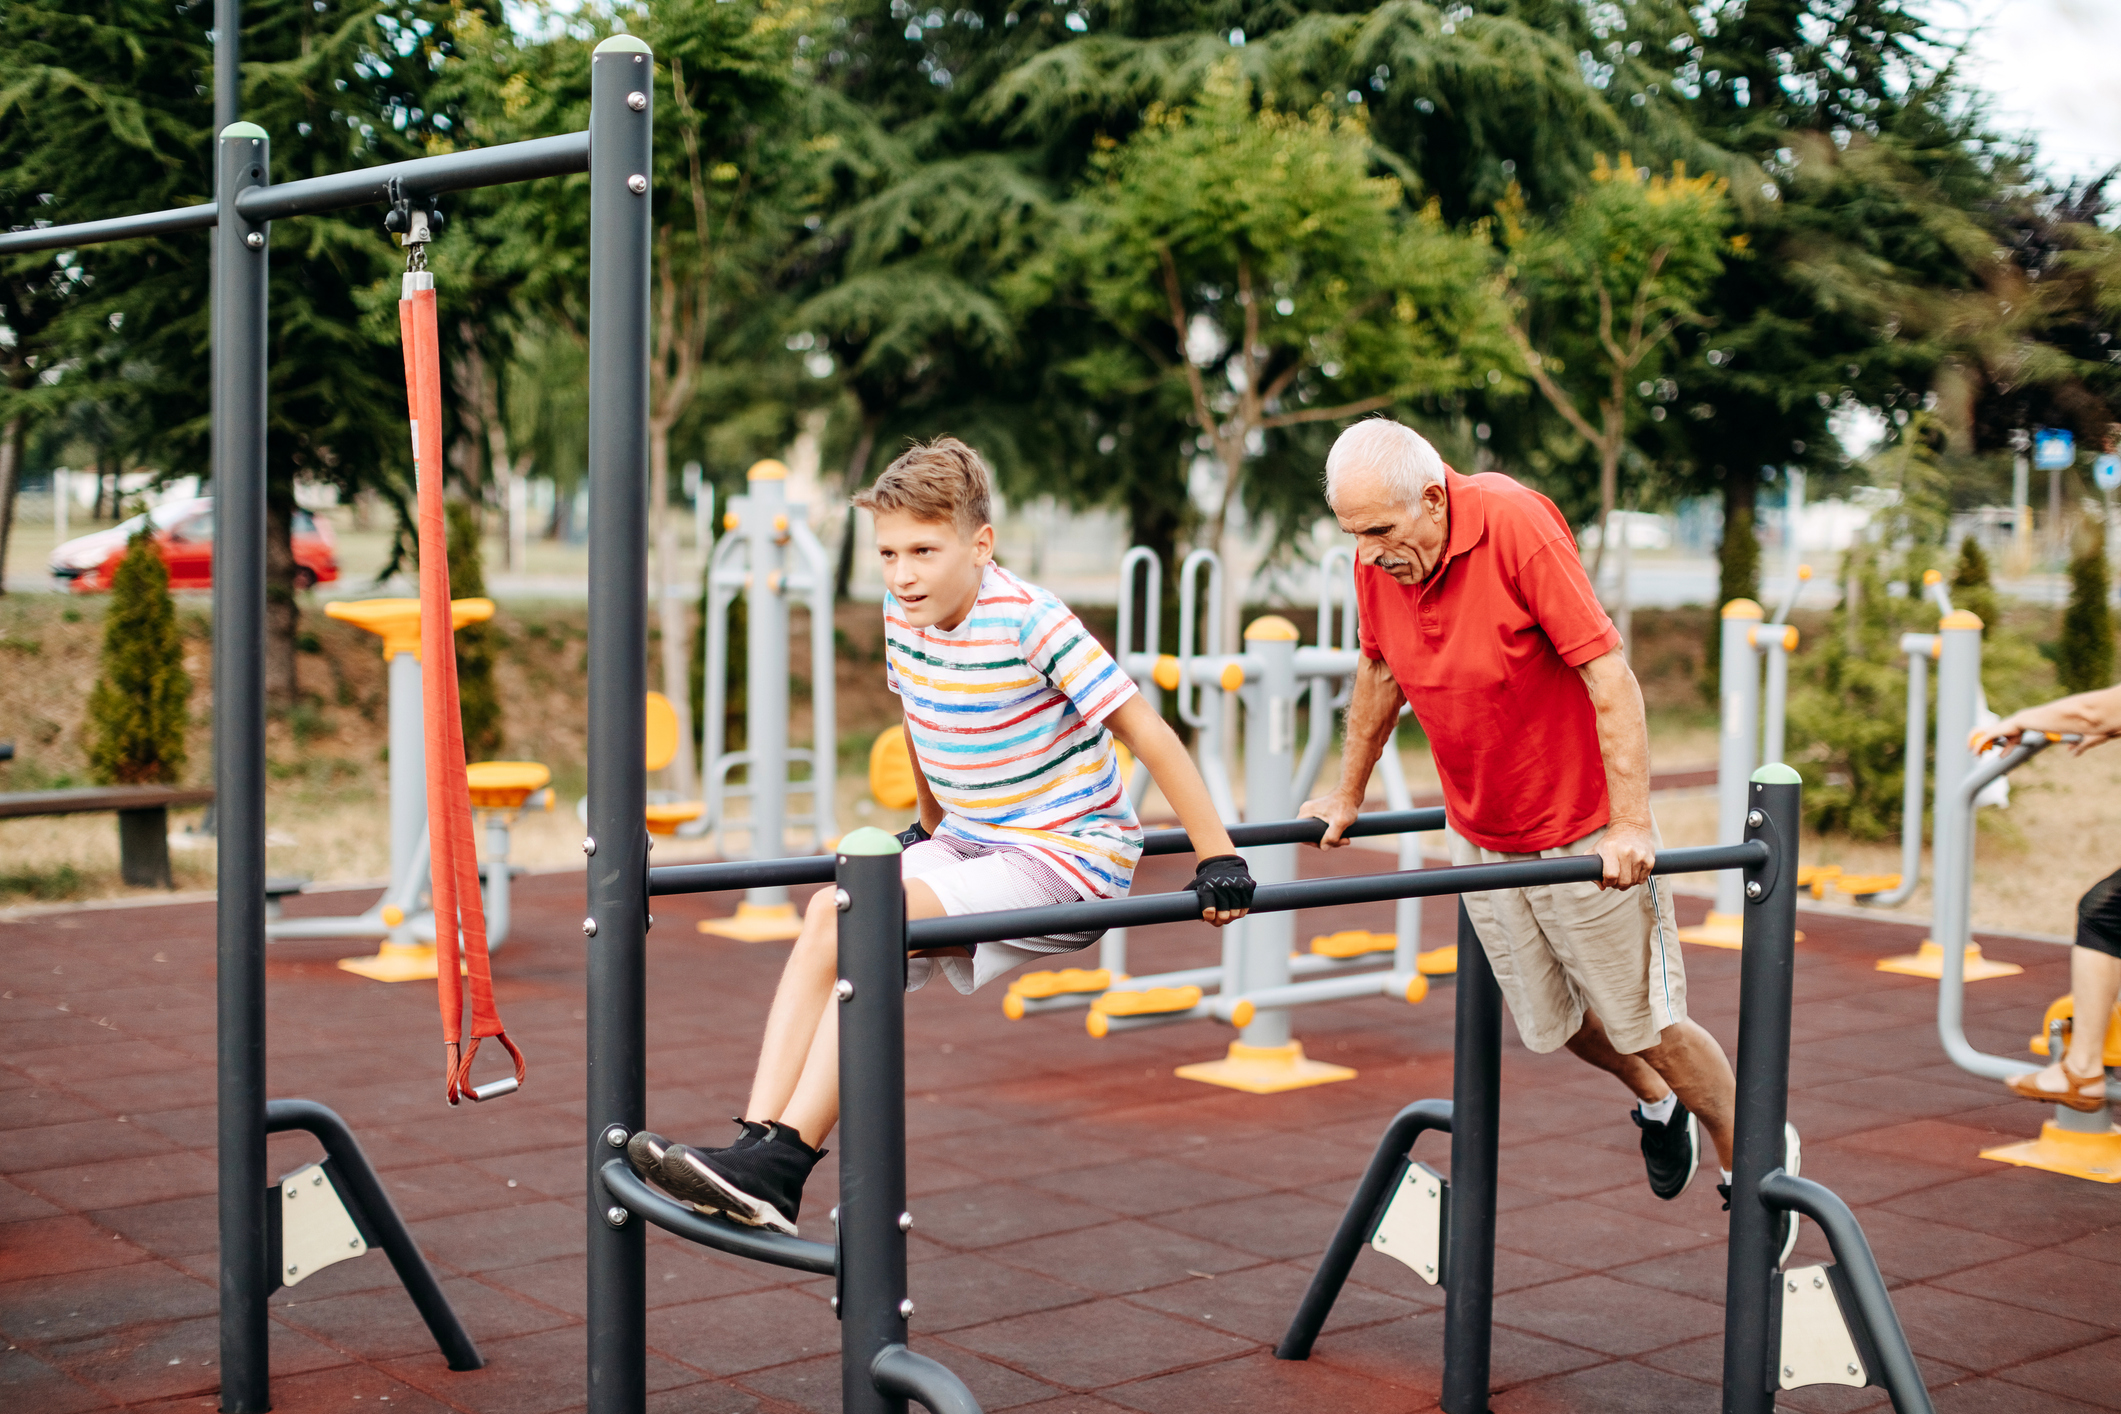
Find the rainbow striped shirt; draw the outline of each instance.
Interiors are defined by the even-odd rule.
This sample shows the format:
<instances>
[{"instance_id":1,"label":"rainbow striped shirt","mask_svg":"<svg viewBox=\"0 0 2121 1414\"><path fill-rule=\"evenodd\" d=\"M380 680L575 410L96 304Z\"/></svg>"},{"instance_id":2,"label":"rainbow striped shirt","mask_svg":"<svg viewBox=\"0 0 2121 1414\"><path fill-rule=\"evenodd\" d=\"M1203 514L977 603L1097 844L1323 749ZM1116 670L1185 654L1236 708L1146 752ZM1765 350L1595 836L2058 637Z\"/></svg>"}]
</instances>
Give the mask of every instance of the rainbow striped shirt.
<instances>
[{"instance_id":1,"label":"rainbow striped shirt","mask_svg":"<svg viewBox=\"0 0 2121 1414\"><path fill-rule=\"evenodd\" d=\"M930 788L946 814L937 834L1034 853L1087 899L1125 895L1141 850L1141 829L1123 789L1113 742L1101 723L1137 689L1072 612L1053 595L990 563L971 613L953 630L911 627L888 592L884 604L887 686L901 698L906 729Z\"/></svg>"}]
</instances>

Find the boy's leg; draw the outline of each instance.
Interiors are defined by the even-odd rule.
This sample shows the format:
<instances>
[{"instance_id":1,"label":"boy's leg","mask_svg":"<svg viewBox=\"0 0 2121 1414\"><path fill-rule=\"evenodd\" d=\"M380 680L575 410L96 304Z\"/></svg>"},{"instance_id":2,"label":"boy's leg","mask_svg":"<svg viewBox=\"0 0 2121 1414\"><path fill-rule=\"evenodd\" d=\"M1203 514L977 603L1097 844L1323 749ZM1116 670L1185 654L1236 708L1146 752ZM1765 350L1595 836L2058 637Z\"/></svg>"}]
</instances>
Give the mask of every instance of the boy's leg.
<instances>
[{"instance_id":1,"label":"boy's leg","mask_svg":"<svg viewBox=\"0 0 2121 1414\"><path fill-rule=\"evenodd\" d=\"M2080 945L2072 949L2072 988L2074 1015L2067 1057L2070 1070L2079 1075L2096 1075L2104 1072L2104 1047L2108 1019L2111 1015L2121 986L2121 958Z\"/></svg>"}]
</instances>

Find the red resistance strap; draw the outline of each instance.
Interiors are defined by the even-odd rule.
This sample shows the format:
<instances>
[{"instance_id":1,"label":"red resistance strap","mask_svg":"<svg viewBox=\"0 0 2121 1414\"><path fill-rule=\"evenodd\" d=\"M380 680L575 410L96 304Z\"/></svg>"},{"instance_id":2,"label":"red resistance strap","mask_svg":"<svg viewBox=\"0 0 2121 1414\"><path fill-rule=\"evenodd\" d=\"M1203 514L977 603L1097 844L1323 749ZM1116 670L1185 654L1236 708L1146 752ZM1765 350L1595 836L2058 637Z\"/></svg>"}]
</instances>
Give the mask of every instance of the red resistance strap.
<instances>
[{"instance_id":1,"label":"red resistance strap","mask_svg":"<svg viewBox=\"0 0 2121 1414\"><path fill-rule=\"evenodd\" d=\"M447 1055L447 1099L452 1106L473 1093L468 1077L481 1039L496 1037L514 1059L517 1083L525 1076L525 1058L505 1033L495 1005L465 763L449 577L444 499L437 305L431 272L407 272L400 310L417 486L421 648L432 897L436 930L438 996ZM460 934L464 970L469 981L472 1034L468 1047L462 1043L464 977L460 975Z\"/></svg>"}]
</instances>

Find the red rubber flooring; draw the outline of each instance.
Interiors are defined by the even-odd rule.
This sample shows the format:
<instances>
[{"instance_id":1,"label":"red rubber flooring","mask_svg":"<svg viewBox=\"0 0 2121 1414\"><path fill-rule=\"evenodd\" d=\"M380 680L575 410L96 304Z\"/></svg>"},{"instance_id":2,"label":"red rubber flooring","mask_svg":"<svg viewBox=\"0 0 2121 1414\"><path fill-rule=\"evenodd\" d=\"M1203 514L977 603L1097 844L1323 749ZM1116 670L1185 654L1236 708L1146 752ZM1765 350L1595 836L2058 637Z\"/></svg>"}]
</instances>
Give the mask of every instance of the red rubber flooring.
<instances>
[{"instance_id":1,"label":"red rubber flooring","mask_svg":"<svg viewBox=\"0 0 2121 1414\"><path fill-rule=\"evenodd\" d=\"M1451 992L1412 1008L1375 1000L1306 1009L1296 1023L1312 1054L1360 1068L1356 1082L1258 1098L1173 1079L1172 1066L1219 1054L1230 1033L1195 1024L1090 1041L1075 1013L1007 1023L994 997L931 988L908 1003L915 1345L957 1369L990 1411L1429 1410L1440 1379L1440 1296L1390 1260L1366 1252L1310 1363L1279 1363L1269 1353L1384 1121L1408 1099L1449 1095ZM331 1104L354 1125L490 1362L479 1373L448 1373L380 1253L343 1263L273 1298L278 1409L536 1414L583 1404L583 915L579 875L521 883L517 936L498 961L503 1012L532 1059L525 1092L479 1109L443 1106L433 991L369 983L332 968L346 943L278 943L271 954L271 1093ZM205 1410L214 1404L213 948L209 907L169 906L0 924L0 1408L61 1414L115 1407ZM2035 1132L2043 1112L1946 1065L1932 1030L1933 984L1874 973L1871 962L1916 941L1906 926L1805 916L1791 1113L1806 1135L1805 1168L1858 1208L1942 1411L2121 1410L2121 1190L1980 1161L1979 1146ZM1507 1042L1493 1405L1498 1412L1713 1410L1718 1402L1724 1223L1709 1181L1668 1205L1646 1192L1622 1092L1566 1056L1532 1057ZM700 1251L655 1232L649 1267L652 1408L713 1414L835 1409L838 1377L828 1284ZM651 1122L666 1133L720 1142L741 1099L781 949L701 938L690 924L722 903L662 898L651 944ZM1985 1049L2016 1053L2066 979L2063 948L1989 939L1988 954L2029 965L2026 975L1969 988L1970 1030ZM1689 947L1694 1015L1734 1045L1737 954ZM1135 968L1210 957L1198 933L1136 934ZM1880 1392L1812 1389L1784 1399L1800 1411L1881 1406ZM1303 917L1298 934L1390 923L1382 905ZM819 1236L836 1182L831 1160L812 1186L805 1227ZM273 1177L316 1156L309 1138L273 1139ZM1374 872L1387 857L1348 850L1307 866ZM1430 944L1451 939L1449 904L1428 904ZM1155 861L1143 887L1175 887L1180 865ZM301 911L347 908L340 895L294 902ZM1426 1135L1417 1153L1441 1165L1448 1145ZM1809 1227L1801 1256L1826 1253Z\"/></svg>"}]
</instances>

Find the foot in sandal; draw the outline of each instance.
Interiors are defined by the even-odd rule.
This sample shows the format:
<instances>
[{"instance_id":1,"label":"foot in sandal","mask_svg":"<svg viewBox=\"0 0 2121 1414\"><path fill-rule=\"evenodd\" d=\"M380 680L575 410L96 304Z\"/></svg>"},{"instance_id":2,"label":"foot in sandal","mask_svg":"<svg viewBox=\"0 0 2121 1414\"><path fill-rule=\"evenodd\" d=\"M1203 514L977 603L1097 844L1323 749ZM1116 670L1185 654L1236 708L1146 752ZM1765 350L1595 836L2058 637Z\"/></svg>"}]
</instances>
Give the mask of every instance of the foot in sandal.
<instances>
[{"instance_id":1,"label":"foot in sandal","mask_svg":"<svg viewBox=\"0 0 2121 1414\"><path fill-rule=\"evenodd\" d=\"M2057 1062L2037 1071L2025 1072L2010 1077L2004 1082L2013 1093L2022 1098L2059 1104L2078 1112L2094 1113L2106 1103L2106 1077L2103 1070L2085 1076L2070 1071L2065 1063Z\"/></svg>"}]
</instances>

